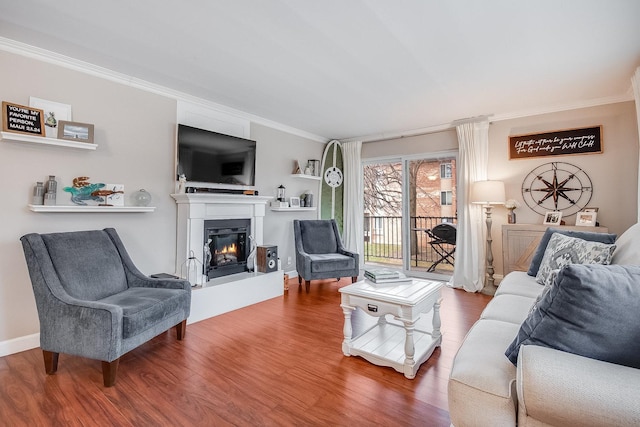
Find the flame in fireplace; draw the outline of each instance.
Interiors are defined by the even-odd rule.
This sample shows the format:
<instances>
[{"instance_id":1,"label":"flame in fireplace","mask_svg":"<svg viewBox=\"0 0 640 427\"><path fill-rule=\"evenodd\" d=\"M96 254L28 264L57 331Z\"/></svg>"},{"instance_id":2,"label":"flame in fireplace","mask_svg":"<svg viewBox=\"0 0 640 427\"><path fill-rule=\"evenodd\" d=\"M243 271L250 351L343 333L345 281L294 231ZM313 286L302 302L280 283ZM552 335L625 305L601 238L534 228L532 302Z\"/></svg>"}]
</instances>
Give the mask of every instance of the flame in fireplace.
<instances>
[{"instance_id":1,"label":"flame in fireplace","mask_svg":"<svg viewBox=\"0 0 640 427\"><path fill-rule=\"evenodd\" d=\"M236 254L237 252L237 248L235 243L233 243L227 246L226 244L221 250L216 251L216 254Z\"/></svg>"}]
</instances>

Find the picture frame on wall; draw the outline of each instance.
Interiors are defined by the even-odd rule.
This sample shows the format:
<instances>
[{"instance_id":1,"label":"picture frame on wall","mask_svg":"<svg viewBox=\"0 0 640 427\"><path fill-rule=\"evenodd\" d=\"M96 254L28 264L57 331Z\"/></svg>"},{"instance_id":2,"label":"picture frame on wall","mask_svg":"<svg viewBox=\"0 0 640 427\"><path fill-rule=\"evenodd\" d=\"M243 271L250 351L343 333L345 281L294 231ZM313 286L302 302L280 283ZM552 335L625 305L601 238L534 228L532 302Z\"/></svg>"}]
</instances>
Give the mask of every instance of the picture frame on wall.
<instances>
[{"instance_id":1,"label":"picture frame on wall","mask_svg":"<svg viewBox=\"0 0 640 427\"><path fill-rule=\"evenodd\" d=\"M299 208L300 206L300 197L290 197L290 207L293 208Z\"/></svg>"},{"instance_id":2,"label":"picture frame on wall","mask_svg":"<svg viewBox=\"0 0 640 427\"><path fill-rule=\"evenodd\" d=\"M560 211L550 211L545 214L543 222L544 225L560 225L561 223L562 216L562 212Z\"/></svg>"},{"instance_id":3,"label":"picture frame on wall","mask_svg":"<svg viewBox=\"0 0 640 427\"><path fill-rule=\"evenodd\" d=\"M58 129L57 138L76 142L93 143L94 141L94 124L81 123L61 120L58 124Z\"/></svg>"},{"instance_id":4,"label":"picture frame on wall","mask_svg":"<svg viewBox=\"0 0 640 427\"><path fill-rule=\"evenodd\" d=\"M58 129L59 121L71 121L72 119L71 105L61 103L47 100L31 96L29 99L29 106L35 108L43 110L44 114L45 136L49 138L58 138Z\"/></svg>"},{"instance_id":5,"label":"picture frame on wall","mask_svg":"<svg viewBox=\"0 0 640 427\"><path fill-rule=\"evenodd\" d=\"M596 226L597 212L593 211L586 211L582 210L576 214L576 221L575 226Z\"/></svg>"}]
</instances>

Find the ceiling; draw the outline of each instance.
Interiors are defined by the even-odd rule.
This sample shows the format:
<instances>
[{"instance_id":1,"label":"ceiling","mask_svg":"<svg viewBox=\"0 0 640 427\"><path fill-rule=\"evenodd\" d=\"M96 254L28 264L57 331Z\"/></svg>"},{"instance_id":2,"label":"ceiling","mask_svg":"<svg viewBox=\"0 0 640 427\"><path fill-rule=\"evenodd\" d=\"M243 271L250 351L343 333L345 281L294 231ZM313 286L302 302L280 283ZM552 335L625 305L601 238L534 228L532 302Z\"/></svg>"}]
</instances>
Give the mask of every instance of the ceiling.
<instances>
[{"instance_id":1,"label":"ceiling","mask_svg":"<svg viewBox=\"0 0 640 427\"><path fill-rule=\"evenodd\" d=\"M4 0L0 6L0 36L67 56L210 101L325 138L371 137L446 125L455 120L483 115L508 116L524 113L553 111L632 97L630 78L640 63L640 0L448 0L182 0L118 0L98 2L70 0Z\"/></svg>"}]
</instances>

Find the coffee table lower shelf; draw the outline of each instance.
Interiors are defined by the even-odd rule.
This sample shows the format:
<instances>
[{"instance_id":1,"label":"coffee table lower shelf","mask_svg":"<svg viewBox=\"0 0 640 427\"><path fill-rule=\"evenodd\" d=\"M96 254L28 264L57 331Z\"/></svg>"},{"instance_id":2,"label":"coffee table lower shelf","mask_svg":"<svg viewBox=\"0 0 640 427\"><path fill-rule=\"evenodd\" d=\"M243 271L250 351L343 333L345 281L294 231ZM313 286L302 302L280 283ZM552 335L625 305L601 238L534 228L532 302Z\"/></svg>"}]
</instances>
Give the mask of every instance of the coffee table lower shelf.
<instances>
[{"instance_id":1,"label":"coffee table lower shelf","mask_svg":"<svg viewBox=\"0 0 640 427\"><path fill-rule=\"evenodd\" d=\"M376 365L390 367L401 373L406 373L408 378L413 378L421 364L427 360L441 343L442 338L441 334L436 340L429 332L414 330L413 337L415 351L414 356L414 367L405 366L406 356L405 350L406 332L404 326L382 321L351 341L348 351L350 355L359 356ZM408 367L409 372L405 372Z\"/></svg>"}]
</instances>

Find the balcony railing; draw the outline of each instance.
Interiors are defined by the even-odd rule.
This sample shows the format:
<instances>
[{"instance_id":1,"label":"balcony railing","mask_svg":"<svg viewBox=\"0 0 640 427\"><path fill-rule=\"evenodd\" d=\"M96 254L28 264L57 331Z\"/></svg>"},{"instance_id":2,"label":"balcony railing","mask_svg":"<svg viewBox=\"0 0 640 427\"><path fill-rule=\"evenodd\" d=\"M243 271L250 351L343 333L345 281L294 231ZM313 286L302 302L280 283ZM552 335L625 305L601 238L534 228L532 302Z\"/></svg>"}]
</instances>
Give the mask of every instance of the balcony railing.
<instances>
[{"instance_id":1,"label":"balcony railing","mask_svg":"<svg viewBox=\"0 0 640 427\"><path fill-rule=\"evenodd\" d=\"M401 264L403 259L402 244L402 217L388 216L364 216L364 234L365 238L364 249L365 262L397 264ZM410 217L411 224L410 243L411 254L410 259L412 269L427 269L441 258L429 243L430 239L425 230L430 229L441 223L448 223L455 224L458 219L454 217ZM445 261L440 264L446 271L448 265L451 271L451 264ZM453 249L451 245L444 245L446 249Z\"/></svg>"}]
</instances>

